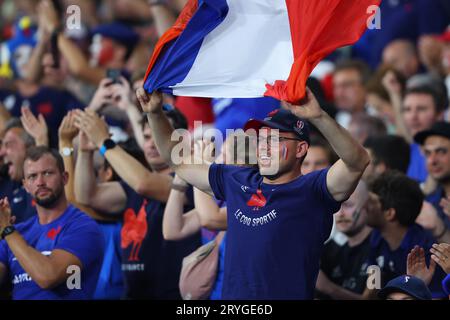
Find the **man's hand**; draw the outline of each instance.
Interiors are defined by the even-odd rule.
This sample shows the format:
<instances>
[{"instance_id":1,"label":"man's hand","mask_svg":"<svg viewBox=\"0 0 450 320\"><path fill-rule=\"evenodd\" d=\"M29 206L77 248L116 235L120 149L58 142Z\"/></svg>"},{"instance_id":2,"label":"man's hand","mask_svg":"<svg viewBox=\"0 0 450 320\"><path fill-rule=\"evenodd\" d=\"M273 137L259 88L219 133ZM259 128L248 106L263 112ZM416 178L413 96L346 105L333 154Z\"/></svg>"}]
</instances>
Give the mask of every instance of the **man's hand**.
<instances>
[{"instance_id":1,"label":"man's hand","mask_svg":"<svg viewBox=\"0 0 450 320\"><path fill-rule=\"evenodd\" d=\"M162 109L163 104L162 93L158 91L154 92L150 95L146 92L144 88L139 88L136 92L137 97L139 101L144 112L153 113L157 113L161 111Z\"/></svg>"},{"instance_id":2,"label":"man's hand","mask_svg":"<svg viewBox=\"0 0 450 320\"><path fill-rule=\"evenodd\" d=\"M442 221L433 205L425 201L424 201L422 209L419 215L415 221L424 228L430 231L435 237L442 234L443 231L446 227L443 221Z\"/></svg>"},{"instance_id":3,"label":"man's hand","mask_svg":"<svg viewBox=\"0 0 450 320\"><path fill-rule=\"evenodd\" d=\"M52 33L57 29L61 22L60 23L60 18L58 17L58 13L52 2L48 0L43 0L39 3L38 8L39 22L42 23L42 26L47 32L51 34Z\"/></svg>"},{"instance_id":4,"label":"man's hand","mask_svg":"<svg viewBox=\"0 0 450 320\"><path fill-rule=\"evenodd\" d=\"M307 120L318 118L324 113L320 106L317 100L311 90L307 86L306 91L306 95L304 99L300 103L300 105L293 105L289 103L285 102L286 109L290 110L294 114L298 117Z\"/></svg>"},{"instance_id":5,"label":"man's hand","mask_svg":"<svg viewBox=\"0 0 450 320\"><path fill-rule=\"evenodd\" d=\"M103 144L104 141L110 138L108 127L105 121L98 116L94 111L90 110L82 111L77 109L75 117L75 125L88 136L90 140L94 143L96 147L100 148Z\"/></svg>"},{"instance_id":6,"label":"man's hand","mask_svg":"<svg viewBox=\"0 0 450 320\"><path fill-rule=\"evenodd\" d=\"M443 210L446 215L450 217L450 196L448 196L443 198L442 198L439 204Z\"/></svg>"},{"instance_id":7,"label":"man's hand","mask_svg":"<svg viewBox=\"0 0 450 320\"><path fill-rule=\"evenodd\" d=\"M59 133L59 140L60 144L72 144L73 140L78 134L79 130L75 125L75 113L74 111L70 111L64 118L59 128L58 135Z\"/></svg>"},{"instance_id":8,"label":"man's hand","mask_svg":"<svg viewBox=\"0 0 450 320\"><path fill-rule=\"evenodd\" d=\"M426 285L429 285L431 281L435 271L436 266L436 262L430 259L430 265L428 269L427 267L425 257L425 253L424 249L416 245L407 256L407 275L415 276L425 282Z\"/></svg>"},{"instance_id":9,"label":"man's hand","mask_svg":"<svg viewBox=\"0 0 450 320\"><path fill-rule=\"evenodd\" d=\"M430 250L432 254L431 259L435 262L448 274L450 274L450 244L444 243L440 243L442 244L434 244Z\"/></svg>"},{"instance_id":10,"label":"man's hand","mask_svg":"<svg viewBox=\"0 0 450 320\"><path fill-rule=\"evenodd\" d=\"M129 83L124 77L120 77L119 79L120 83L111 85L113 104L123 111L125 111L126 112L128 108L133 106L133 103L131 101L131 88Z\"/></svg>"},{"instance_id":11,"label":"man's hand","mask_svg":"<svg viewBox=\"0 0 450 320\"><path fill-rule=\"evenodd\" d=\"M114 104L114 99L113 95L114 93L114 89L112 85L112 80L108 78L104 78L100 83L99 86L86 110L98 111L105 105L110 104Z\"/></svg>"},{"instance_id":12,"label":"man's hand","mask_svg":"<svg viewBox=\"0 0 450 320\"><path fill-rule=\"evenodd\" d=\"M11 216L11 210L8 199L6 197L0 200L0 235L6 227L10 226L13 224L13 220Z\"/></svg>"},{"instance_id":13,"label":"man's hand","mask_svg":"<svg viewBox=\"0 0 450 320\"><path fill-rule=\"evenodd\" d=\"M48 135L48 128L44 117L40 113L37 119L29 108L23 107L20 109L22 114L20 118L24 128L27 132L29 134L35 139L36 145L41 146L49 146Z\"/></svg>"},{"instance_id":14,"label":"man's hand","mask_svg":"<svg viewBox=\"0 0 450 320\"><path fill-rule=\"evenodd\" d=\"M383 78L382 81L383 86L387 92L391 95L401 95L402 93L402 89L401 85L393 71L388 71Z\"/></svg>"}]
</instances>

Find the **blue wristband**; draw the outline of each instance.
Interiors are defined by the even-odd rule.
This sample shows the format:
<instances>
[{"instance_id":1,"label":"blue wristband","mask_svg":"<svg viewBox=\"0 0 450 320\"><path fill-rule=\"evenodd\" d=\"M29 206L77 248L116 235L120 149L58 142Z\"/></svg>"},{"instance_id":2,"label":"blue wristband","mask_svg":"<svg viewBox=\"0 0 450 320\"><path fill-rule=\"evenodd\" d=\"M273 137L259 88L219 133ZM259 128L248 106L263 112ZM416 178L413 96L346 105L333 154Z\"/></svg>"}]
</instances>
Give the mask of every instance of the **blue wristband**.
<instances>
[{"instance_id":1,"label":"blue wristband","mask_svg":"<svg viewBox=\"0 0 450 320\"><path fill-rule=\"evenodd\" d=\"M100 151L101 156L105 157L105 152L106 154L107 149L105 145L102 145L100 149L99 148L99 153Z\"/></svg>"}]
</instances>

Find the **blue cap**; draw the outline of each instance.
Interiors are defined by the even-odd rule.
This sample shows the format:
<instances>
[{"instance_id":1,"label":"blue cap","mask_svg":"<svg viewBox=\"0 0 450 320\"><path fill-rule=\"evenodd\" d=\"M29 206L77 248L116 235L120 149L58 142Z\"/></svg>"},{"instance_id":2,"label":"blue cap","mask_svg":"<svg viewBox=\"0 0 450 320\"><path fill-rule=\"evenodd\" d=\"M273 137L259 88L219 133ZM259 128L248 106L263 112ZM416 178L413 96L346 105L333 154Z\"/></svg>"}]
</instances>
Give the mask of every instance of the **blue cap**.
<instances>
[{"instance_id":1,"label":"blue cap","mask_svg":"<svg viewBox=\"0 0 450 320\"><path fill-rule=\"evenodd\" d=\"M278 129L282 132L291 132L297 135L297 137L309 144L310 142L309 131L309 127L308 122L294 115L291 111L284 109L278 109L273 111L263 120L259 120L253 119L249 120L245 126L244 130L254 129L257 131L263 127L268 127L274 129Z\"/></svg>"},{"instance_id":2,"label":"blue cap","mask_svg":"<svg viewBox=\"0 0 450 320\"><path fill-rule=\"evenodd\" d=\"M411 296L418 300L432 300L432 295L426 284L420 279L414 276L404 275L405 276L400 276L388 282L388 284L378 293L379 299L386 299L389 294L397 292L401 292Z\"/></svg>"},{"instance_id":3,"label":"blue cap","mask_svg":"<svg viewBox=\"0 0 450 320\"><path fill-rule=\"evenodd\" d=\"M96 35L98 34L108 38L110 38L117 42L122 44L132 50L138 43L140 39L139 34L135 32L131 27L121 23L115 22L113 23L100 25L92 30L91 34Z\"/></svg>"}]
</instances>

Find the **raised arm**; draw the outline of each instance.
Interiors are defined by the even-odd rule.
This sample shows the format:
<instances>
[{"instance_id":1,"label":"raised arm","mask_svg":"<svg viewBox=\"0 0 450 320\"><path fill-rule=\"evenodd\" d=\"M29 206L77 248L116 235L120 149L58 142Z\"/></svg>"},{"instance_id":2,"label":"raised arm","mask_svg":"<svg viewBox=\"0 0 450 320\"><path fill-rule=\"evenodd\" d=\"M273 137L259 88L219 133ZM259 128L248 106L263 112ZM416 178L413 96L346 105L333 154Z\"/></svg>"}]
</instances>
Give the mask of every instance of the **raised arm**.
<instances>
[{"instance_id":1,"label":"raised arm","mask_svg":"<svg viewBox=\"0 0 450 320\"><path fill-rule=\"evenodd\" d=\"M194 188L194 196L195 208L198 214L201 226L213 230L227 230L227 211L226 207L220 208L211 196L207 194L196 188Z\"/></svg>"},{"instance_id":2,"label":"raised arm","mask_svg":"<svg viewBox=\"0 0 450 320\"><path fill-rule=\"evenodd\" d=\"M57 41L58 43L58 47L62 54L68 62L68 66L71 74L80 79L95 85L98 85L102 79L106 77L106 70L101 68L91 67L88 60L80 48L72 41L66 37L63 33L59 33ZM45 23L45 27L48 33L52 34L57 30L60 23L58 15L52 3L47 0L45 0L41 3L43 8L42 13L44 15L43 20Z\"/></svg>"},{"instance_id":3,"label":"raised arm","mask_svg":"<svg viewBox=\"0 0 450 320\"><path fill-rule=\"evenodd\" d=\"M311 91L307 87L307 94L303 104L299 106L288 105L288 108L299 117L308 120L323 134L340 158L329 170L327 176L327 186L330 193L336 201L344 201L353 193L363 173L370 161L368 153L350 134L325 112L321 109L316 99Z\"/></svg>"},{"instance_id":4,"label":"raised arm","mask_svg":"<svg viewBox=\"0 0 450 320\"><path fill-rule=\"evenodd\" d=\"M83 205L89 206L97 210L107 213L116 213L125 209L127 199L126 194L121 185L117 182L97 183L95 175L93 160L93 153L92 146L88 147L88 140L85 134L82 131L79 136L79 149L75 172L75 194L77 202Z\"/></svg>"},{"instance_id":5,"label":"raised arm","mask_svg":"<svg viewBox=\"0 0 450 320\"><path fill-rule=\"evenodd\" d=\"M166 202L169 196L172 179L170 175L163 173L152 172L143 166L140 162L123 150L119 145L113 149L106 151L105 156L108 161L118 175L133 189L140 194L162 202ZM101 148L104 142L109 138L109 134L107 125L95 112L88 110L84 112L80 110L77 113L78 122L82 131L86 133L97 147Z\"/></svg>"},{"instance_id":6,"label":"raised arm","mask_svg":"<svg viewBox=\"0 0 450 320\"><path fill-rule=\"evenodd\" d=\"M177 176L175 176L169 198L165 208L163 220L163 235L166 240L171 240L175 241L184 239L194 234L199 231L201 227L198 215L195 209L184 214L185 192L187 191L188 185L181 179Z\"/></svg>"},{"instance_id":7,"label":"raised arm","mask_svg":"<svg viewBox=\"0 0 450 320\"><path fill-rule=\"evenodd\" d=\"M74 189L75 171L74 157L73 153L74 149L73 140L78 134L78 130L73 122L75 122L74 111L70 111L64 118L59 128L58 134L59 140L59 149L62 155L65 169L68 174L68 181L65 187L66 200L96 220L107 220L105 221L116 220L109 216L101 215L91 208L83 205L77 202Z\"/></svg>"},{"instance_id":8,"label":"raised arm","mask_svg":"<svg viewBox=\"0 0 450 320\"><path fill-rule=\"evenodd\" d=\"M152 129L154 139L160 154L168 165L174 168L176 174L188 183L210 194L211 190L209 183L209 164L193 164L185 161L180 164L175 164L171 156L173 149L177 144L177 141L172 141L171 137L174 130L168 119L164 113L162 107L162 93L156 92L151 95L147 94L143 88L142 88L137 91L137 96L143 110L148 114L147 118ZM191 154L190 153L184 157L191 159Z\"/></svg>"}]
</instances>

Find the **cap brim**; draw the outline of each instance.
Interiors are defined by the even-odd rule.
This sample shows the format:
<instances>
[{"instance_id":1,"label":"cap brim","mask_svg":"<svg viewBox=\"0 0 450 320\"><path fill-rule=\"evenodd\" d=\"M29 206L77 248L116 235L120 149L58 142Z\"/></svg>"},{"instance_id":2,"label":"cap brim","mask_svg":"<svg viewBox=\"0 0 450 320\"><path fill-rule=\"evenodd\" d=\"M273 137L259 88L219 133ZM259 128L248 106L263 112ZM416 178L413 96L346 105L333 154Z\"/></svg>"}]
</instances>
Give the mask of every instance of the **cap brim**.
<instances>
[{"instance_id":1,"label":"cap brim","mask_svg":"<svg viewBox=\"0 0 450 320\"><path fill-rule=\"evenodd\" d=\"M254 129L256 132L263 127L268 127L274 129L278 129L282 131L290 132L289 128L284 127L278 124L274 123L270 121L265 121L261 120L251 119L246 123L244 127L244 131L251 130L249 129Z\"/></svg>"},{"instance_id":2,"label":"cap brim","mask_svg":"<svg viewBox=\"0 0 450 320\"><path fill-rule=\"evenodd\" d=\"M424 144L425 140L429 137L433 135L437 135L441 136L442 134L437 132L433 130L426 130L418 133L414 136L414 140L417 144L422 145Z\"/></svg>"},{"instance_id":3,"label":"cap brim","mask_svg":"<svg viewBox=\"0 0 450 320\"><path fill-rule=\"evenodd\" d=\"M397 287L393 286L389 286L391 287L386 287L379 291L378 293L378 297L383 300L387 299L387 297L389 294L398 292L406 294L418 300L424 300L423 298L418 296L414 293L409 291L402 288Z\"/></svg>"}]
</instances>

